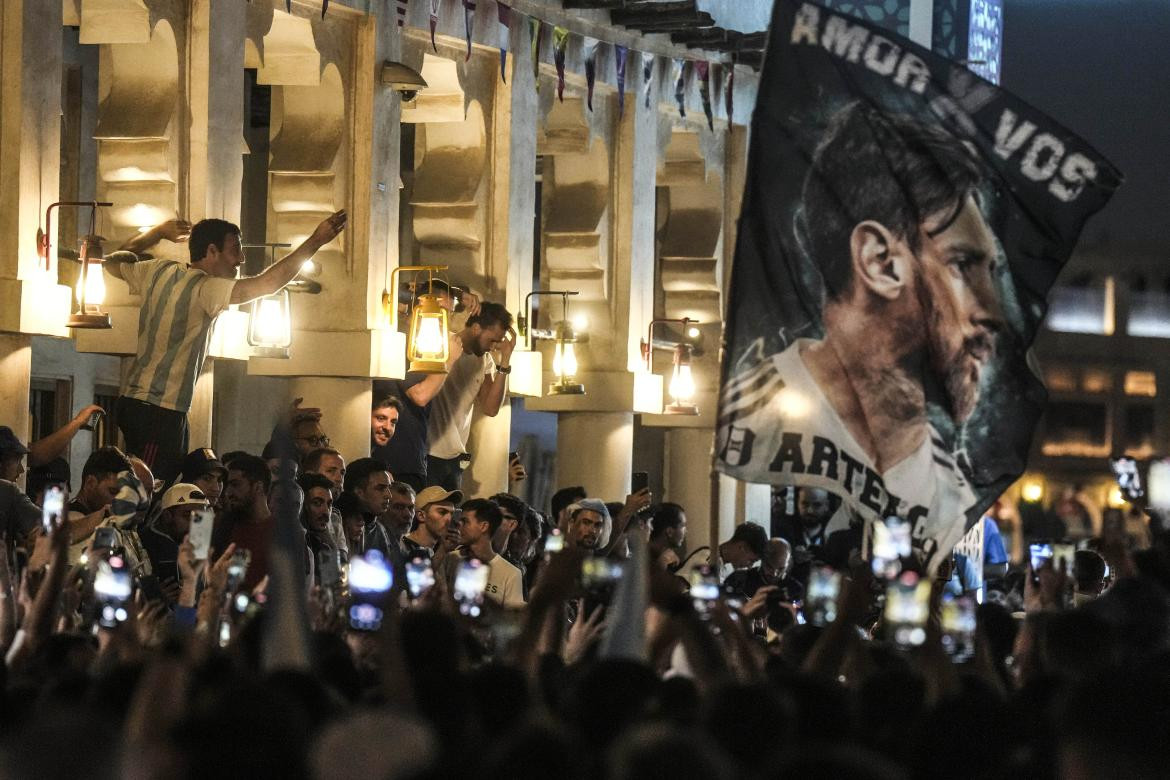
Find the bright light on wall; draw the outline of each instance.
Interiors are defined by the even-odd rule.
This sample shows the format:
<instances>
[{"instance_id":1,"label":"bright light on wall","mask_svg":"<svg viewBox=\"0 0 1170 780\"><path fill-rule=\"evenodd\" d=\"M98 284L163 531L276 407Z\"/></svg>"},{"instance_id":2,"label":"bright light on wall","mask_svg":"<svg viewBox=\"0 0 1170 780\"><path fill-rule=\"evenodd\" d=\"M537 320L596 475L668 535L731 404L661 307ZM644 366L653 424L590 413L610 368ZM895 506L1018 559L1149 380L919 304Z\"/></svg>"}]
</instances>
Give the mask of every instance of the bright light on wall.
<instances>
[{"instance_id":1,"label":"bright light on wall","mask_svg":"<svg viewBox=\"0 0 1170 780\"><path fill-rule=\"evenodd\" d=\"M1044 495L1044 487L1041 481L1034 479L1029 479L1022 484L1021 489L1021 497L1025 502L1032 503L1039 503L1042 499Z\"/></svg>"}]
</instances>

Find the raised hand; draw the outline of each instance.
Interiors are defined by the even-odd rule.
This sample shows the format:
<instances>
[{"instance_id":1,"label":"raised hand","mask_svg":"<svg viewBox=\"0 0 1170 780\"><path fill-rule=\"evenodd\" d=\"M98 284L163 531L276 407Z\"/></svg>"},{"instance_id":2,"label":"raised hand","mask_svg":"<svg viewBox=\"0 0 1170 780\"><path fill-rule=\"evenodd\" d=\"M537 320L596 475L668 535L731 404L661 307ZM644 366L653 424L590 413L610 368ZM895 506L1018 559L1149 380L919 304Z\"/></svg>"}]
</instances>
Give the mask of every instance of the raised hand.
<instances>
[{"instance_id":1,"label":"raised hand","mask_svg":"<svg viewBox=\"0 0 1170 780\"><path fill-rule=\"evenodd\" d=\"M513 484L518 483L526 479L528 475L520 459L519 454L509 460L509 483Z\"/></svg>"},{"instance_id":2,"label":"raised hand","mask_svg":"<svg viewBox=\"0 0 1170 780\"><path fill-rule=\"evenodd\" d=\"M331 241L345 229L347 222L347 213L343 210L339 210L321 222L305 242L313 250L319 249Z\"/></svg>"},{"instance_id":3,"label":"raised hand","mask_svg":"<svg viewBox=\"0 0 1170 780\"><path fill-rule=\"evenodd\" d=\"M154 228L159 238L178 243L185 242L189 239L192 226L190 222L177 218L162 223Z\"/></svg>"},{"instance_id":4,"label":"raised hand","mask_svg":"<svg viewBox=\"0 0 1170 780\"><path fill-rule=\"evenodd\" d=\"M569 629L563 651L563 660L566 665L571 665L582 659L593 644L599 640L607 625L603 618L604 607L598 604L586 618L584 610L584 599L578 601L578 618Z\"/></svg>"}]
</instances>

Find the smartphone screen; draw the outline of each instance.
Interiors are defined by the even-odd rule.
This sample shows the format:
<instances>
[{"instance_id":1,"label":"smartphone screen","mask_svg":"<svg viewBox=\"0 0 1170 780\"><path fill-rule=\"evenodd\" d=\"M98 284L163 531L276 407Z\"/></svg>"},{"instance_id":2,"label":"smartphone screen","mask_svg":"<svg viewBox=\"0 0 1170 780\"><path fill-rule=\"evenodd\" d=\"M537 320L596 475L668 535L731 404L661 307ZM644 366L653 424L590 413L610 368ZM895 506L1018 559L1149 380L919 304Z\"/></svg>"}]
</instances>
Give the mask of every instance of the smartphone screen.
<instances>
[{"instance_id":1,"label":"smartphone screen","mask_svg":"<svg viewBox=\"0 0 1170 780\"><path fill-rule=\"evenodd\" d=\"M1049 560L1054 557L1053 545L1048 543L1034 543L1029 546L1030 561L1033 571L1037 571Z\"/></svg>"},{"instance_id":2,"label":"smartphone screen","mask_svg":"<svg viewBox=\"0 0 1170 780\"><path fill-rule=\"evenodd\" d=\"M1148 480L1149 502L1152 507L1163 509L1170 509L1170 459L1157 459L1150 462L1148 473Z\"/></svg>"},{"instance_id":3,"label":"smartphone screen","mask_svg":"<svg viewBox=\"0 0 1170 780\"><path fill-rule=\"evenodd\" d=\"M430 558L423 556L417 556L406 563L405 572L410 598L417 599L424 595L435 583L435 576Z\"/></svg>"},{"instance_id":4,"label":"smartphone screen","mask_svg":"<svg viewBox=\"0 0 1170 780\"><path fill-rule=\"evenodd\" d=\"M484 595L488 580L489 568L477 559L473 558L462 562L456 575L454 586L454 598L459 605L461 614L472 617L477 617L481 614Z\"/></svg>"},{"instance_id":5,"label":"smartphone screen","mask_svg":"<svg viewBox=\"0 0 1170 780\"><path fill-rule=\"evenodd\" d=\"M1144 494L1137 463L1133 457L1123 456L1110 461L1113 470L1122 493L1126 500L1131 502L1140 499Z\"/></svg>"},{"instance_id":6,"label":"smartphone screen","mask_svg":"<svg viewBox=\"0 0 1170 780\"><path fill-rule=\"evenodd\" d=\"M384 615L382 607L386 595L393 583L393 575L389 565L378 550L370 550L363 556L355 557L349 562L348 573L348 581L352 602L349 613L351 627L359 631L376 631L380 629Z\"/></svg>"},{"instance_id":7,"label":"smartphone screen","mask_svg":"<svg viewBox=\"0 0 1170 780\"><path fill-rule=\"evenodd\" d=\"M196 511L192 515L188 535L189 540L194 547L194 556L196 560L204 560L208 559L215 516L214 509L207 508Z\"/></svg>"},{"instance_id":8,"label":"smartphone screen","mask_svg":"<svg viewBox=\"0 0 1170 780\"><path fill-rule=\"evenodd\" d=\"M818 567L811 570L803 608L804 616L808 623L819 626L827 625L836 619L841 577L840 573L826 567Z\"/></svg>"},{"instance_id":9,"label":"smartphone screen","mask_svg":"<svg viewBox=\"0 0 1170 780\"><path fill-rule=\"evenodd\" d=\"M98 622L100 626L107 628L117 627L128 618L127 606L131 598L132 590L132 582L130 572L126 569L124 561L119 557L114 556L100 562L96 573L93 587L98 610Z\"/></svg>"},{"instance_id":10,"label":"smartphone screen","mask_svg":"<svg viewBox=\"0 0 1170 780\"><path fill-rule=\"evenodd\" d=\"M887 586L884 614L887 635L900 647L915 647L924 643L926 638L926 624L929 614L930 580L925 578L920 579L914 572L907 572Z\"/></svg>"},{"instance_id":11,"label":"smartphone screen","mask_svg":"<svg viewBox=\"0 0 1170 780\"><path fill-rule=\"evenodd\" d=\"M65 495L63 489L59 486L49 486L45 491L42 504L42 517L43 529L46 534L51 534L60 523L64 517Z\"/></svg>"},{"instance_id":12,"label":"smartphone screen","mask_svg":"<svg viewBox=\"0 0 1170 780\"><path fill-rule=\"evenodd\" d=\"M564 538L559 529L552 529L545 540L544 547L544 553L548 554L560 552L564 549Z\"/></svg>"},{"instance_id":13,"label":"smartphone screen","mask_svg":"<svg viewBox=\"0 0 1170 780\"><path fill-rule=\"evenodd\" d=\"M333 549L321 549L317 555L317 566L318 582L322 588L335 588L341 584L340 551Z\"/></svg>"},{"instance_id":14,"label":"smartphone screen","mask_svg":"<svg viewBox=\"0 0 1170 780\"><path fill-rule=\"evenodd\" d=\"M900 573L902 559L911 555L911 526L909 522L897 516L889 516L878 522L873 523L871 530L872 536L871 552L873 573L877 578L892 579Z\"/></svg>"},{"instance_id":15,"label":"smartphone screen","mask_svg":"<svg viewBox=\"0 0 1170 780\"><path fill-rule=\"evenodd\" d=\"M968 660L974 655L976 623L976 602L971 596L952 597L948 595L943 598L941 616L942 642L944 649L954 662L959 663Z\"/></svg>"},{"instance_id":16,"label":"smartphone screen","mask_svg":"<svg viewBox=\"0 0 1170 780\"><path fill-rule=\"evenodd\" d=\"M244 579L250 560L250 552L245 549L243 550L237 550L233 555L228 567L228 591L234 591Z\"/></svg>"},{"instance_id":17,"label":"smartphone screen","mask_svg":"<svg viewBox=\"0 0 1170 780\"><path fill-rule=\"evenodd\" d=\"M591 598L604 604L609 603L612 597L613 591L624 570L624 565L622 561L601 557L592 557L585 560L582 565L581 580L582 587Z\"/></svg>"},{"instance_id":18,"label":"smartphone screen","mask_svg":"<svg viewBox=\"0 0 1170 780\"><path fill-rule=\"evenodd\" d=\"M92 546L95 550L100 549L110 549L116 546L118 542L118 537L116 529L111 526L100 526L94 530L94 538Z\"/></svg>"},{"instance_id":19,"label":"smartphone screen","mask_svg":"<svg viewBox=\"0 0 1170 780\"><path fill-rule=\"evenodd\" d=\"M690 593L696 612L703 618L708 617L720 596L720 587L718 577L709 566L701 566L692 570L690 577Z\"/></svg>"},{"instance_id":20,"label":"smartphone screen","mask_svg":"<svg viewBox=\"0 0 1170 780\"><path fill-rule=\"evenodd\" d=\"M632 473L631 486L631 493L635 494L649 487L649 479L648 472L640 471L636 471Z\"/></svg>"},{"instance_id":21,"label":"smartphone screen","mask_svg":"<svg viewBox=\"0 0 1170 780\"><path fill-rule=\"evenodd\" d=\"M1076 548L1075 544L1069 543L1058 543L1052 545L1053 559L1053 564L1059 571L1063 563L1065 573L1071 575L1073 570L1074 559Z\"/></svg>"}]
</instances>

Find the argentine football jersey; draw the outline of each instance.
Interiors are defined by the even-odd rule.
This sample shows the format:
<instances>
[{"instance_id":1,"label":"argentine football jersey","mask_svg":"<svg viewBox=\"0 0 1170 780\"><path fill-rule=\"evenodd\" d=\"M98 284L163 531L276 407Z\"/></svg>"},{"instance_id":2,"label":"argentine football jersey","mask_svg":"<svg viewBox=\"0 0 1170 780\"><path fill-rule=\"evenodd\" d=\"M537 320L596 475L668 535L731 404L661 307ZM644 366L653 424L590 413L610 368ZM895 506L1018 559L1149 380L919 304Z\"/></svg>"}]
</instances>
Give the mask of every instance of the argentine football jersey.
<instances>
[{"instance_id":1,"label":"argentine football jersey","mask_svg":"<svg viewBox=\"0 0 1170 780\"><path fill-rule=\"evenodd\" d=\"M918 554L933 567L937 552L947 553L965 532L965 513L977 500L962 470L936 430L927 424L921 445L911 455L880 473L845 425L808 370L799 352L815 341L800 338L782 352L761 359L731 379L724 390L717 429L717 457L724 472L736 478L755 483L792 484L823 488L843 497L870 521L894 514L911 521Z\"/></svg>"}]
</instances>

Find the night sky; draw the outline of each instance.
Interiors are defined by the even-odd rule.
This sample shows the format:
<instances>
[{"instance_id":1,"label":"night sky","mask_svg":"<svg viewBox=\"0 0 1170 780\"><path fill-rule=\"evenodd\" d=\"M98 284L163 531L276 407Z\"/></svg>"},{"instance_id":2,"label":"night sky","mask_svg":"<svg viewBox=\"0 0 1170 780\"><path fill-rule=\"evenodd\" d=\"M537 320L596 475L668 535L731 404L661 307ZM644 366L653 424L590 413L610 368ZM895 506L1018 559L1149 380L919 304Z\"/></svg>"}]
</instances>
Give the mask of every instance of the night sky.
<instances>
[{"instance_id":1,"label":"night sky","mask_svg":"<svg viewBox=\"0 0 1170 780\"><path fill-rule=\"evenodd\" d=\"M1126 181L1106 208L1089 222L1082 239L1082 248L1107 244L1111 250L1164 258L1170 269L1170 0L1005 0L1002 84L1082 136L1123 170Z\"/></svg>"}]
</instances>

